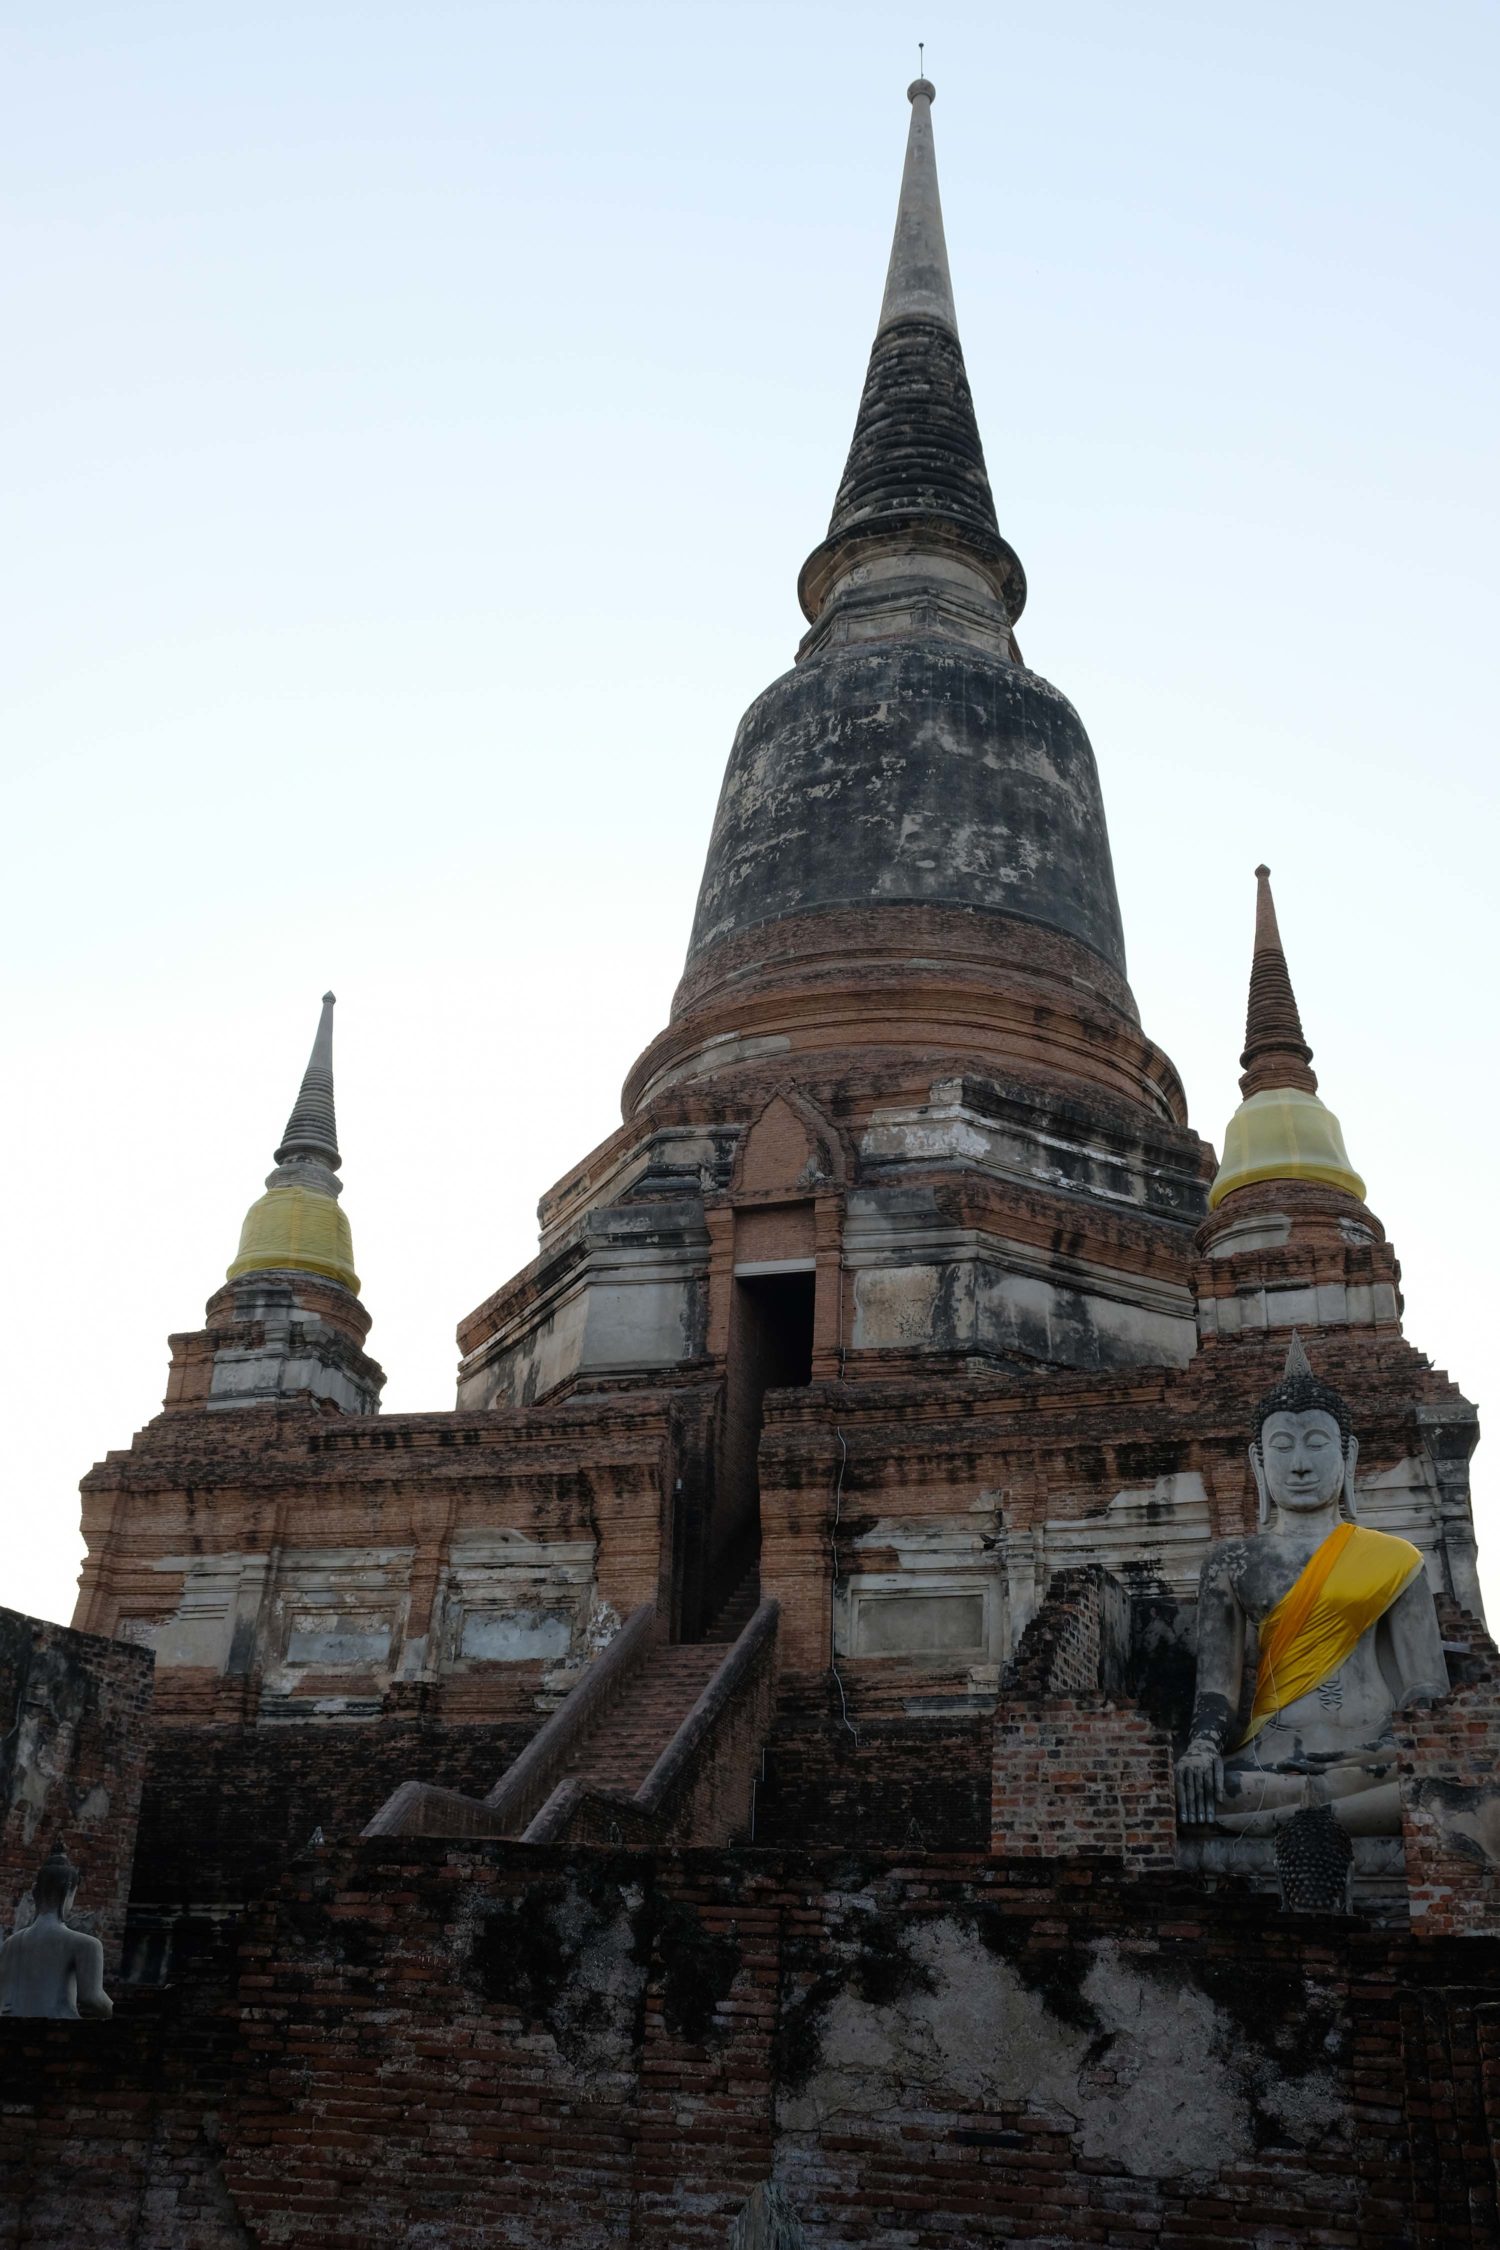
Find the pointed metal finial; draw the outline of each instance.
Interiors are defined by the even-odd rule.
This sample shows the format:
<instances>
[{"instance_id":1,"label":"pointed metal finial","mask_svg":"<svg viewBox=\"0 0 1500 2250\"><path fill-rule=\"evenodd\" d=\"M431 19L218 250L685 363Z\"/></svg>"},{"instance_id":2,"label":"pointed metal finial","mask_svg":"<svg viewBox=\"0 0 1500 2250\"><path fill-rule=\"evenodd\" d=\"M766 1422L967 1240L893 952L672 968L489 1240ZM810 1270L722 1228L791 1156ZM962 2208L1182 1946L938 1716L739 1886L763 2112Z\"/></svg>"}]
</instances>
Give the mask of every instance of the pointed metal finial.
<instances>
[{"instance_id":1,"label":"pointed metal finial","mask_svg":"<svg viewBox=\"0 0 1500 2250\"><path fill-rule=\"evenodd\" d=\"M1270 887L1270 868L1262 862L1256 869L1257 895L1254 948L1256 952L1282 949L1274 902Z\"/></svg>"}]
</instances>

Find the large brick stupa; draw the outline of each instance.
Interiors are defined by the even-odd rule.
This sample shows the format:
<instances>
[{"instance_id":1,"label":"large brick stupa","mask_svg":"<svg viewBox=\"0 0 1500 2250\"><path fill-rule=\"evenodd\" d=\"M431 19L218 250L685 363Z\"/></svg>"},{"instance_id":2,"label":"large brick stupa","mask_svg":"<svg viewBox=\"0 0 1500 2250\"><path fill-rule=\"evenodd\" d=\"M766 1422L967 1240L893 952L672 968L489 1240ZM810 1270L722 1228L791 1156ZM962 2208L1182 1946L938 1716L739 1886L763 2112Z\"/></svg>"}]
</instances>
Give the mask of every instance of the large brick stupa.
<instances>
[{"instance_id":1,"label":"large brick stupa","mask_svg":"<svg viewBox=\"0 0 1500 2250\"><path fill-rule=\"evenodd\" d=\"M539 1255L463 1320L454 1411L383 1414L338 1174L331 997L274 1167L201 1329L174 1337L165 1410L83 1480L87 1558L72 1632L8 1616L0 1652L17 1704L0 1915L8 1929L45 1850L65 1844L105 1945L110 2023L4 2021L6 2240L156 2245L903 2246L1221 2241L1249 2245L1495 2242L1500 2049L1500 1663L1483 1629L1467 1483L1475 1410L1402 1333L1399 1268L1314 1075L1264 867L1258 878L1242 1102L1217 1163L1131 996L1098 767L1078 713L1020 654L1025 575L998 523L957 331L925 78L915 82L891 263L853 438L826 537L802 567L797 661L750 706L731 749L683 972L665 1027L627 1075L620 1127L541 1197ZM1359 1554L1394 1570L1331 1656L1277 1698Z\"/></svg>"}]
</instances>

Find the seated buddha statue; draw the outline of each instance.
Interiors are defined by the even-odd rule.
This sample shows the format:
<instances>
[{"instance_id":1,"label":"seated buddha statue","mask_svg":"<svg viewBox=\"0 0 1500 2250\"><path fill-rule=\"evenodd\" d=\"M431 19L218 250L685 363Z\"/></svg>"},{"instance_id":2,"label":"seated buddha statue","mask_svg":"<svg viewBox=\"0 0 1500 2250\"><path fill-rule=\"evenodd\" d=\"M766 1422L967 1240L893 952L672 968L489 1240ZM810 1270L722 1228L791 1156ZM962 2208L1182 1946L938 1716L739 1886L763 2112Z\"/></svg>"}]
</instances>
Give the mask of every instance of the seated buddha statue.
<instances>
[{"instance_id":1,"label":"seated buddha statue","mask_svg":"<svg viewBox=\"0 0 1500 2250\"><path fill-rule=\"evenodd\" d=\"M1210 1548L1200 1575L1196 1691L1190 1739L1176 1770L1180 1822L1239 1834L1269 1835L1299 1812L1324 1806L1350 1835L1392 1835L1401 1830L1393 1725L1397 1712L1449 1692L1436 1610L1419 1550L1410 1542L1356 1523L1353 1478L1358 1450L1343 1397L1316 1377L1294 1332L1282 1381L1259 1405L1250 1458L1261 1507L1257 1534L1220 1540ZM1258 1644L1254 1696L1242 1731L1238 1723L1251 1628Z\"/></svg>"},{"instance_id":2,"label":"seated buddha statue","mask_svg":"<svg viewBox=\"0 0 1500 2250\"><path fill-rule=\"evenodd\" d=\"M33 1884L34 1919L0 1944L0 2015L62 2019L111 2016L113 2006L103 1987L103 1947L97 1937L70 1927L65 1918L80 1877L58 1845L43 1864Z\"/></svg>"}]
</instances>

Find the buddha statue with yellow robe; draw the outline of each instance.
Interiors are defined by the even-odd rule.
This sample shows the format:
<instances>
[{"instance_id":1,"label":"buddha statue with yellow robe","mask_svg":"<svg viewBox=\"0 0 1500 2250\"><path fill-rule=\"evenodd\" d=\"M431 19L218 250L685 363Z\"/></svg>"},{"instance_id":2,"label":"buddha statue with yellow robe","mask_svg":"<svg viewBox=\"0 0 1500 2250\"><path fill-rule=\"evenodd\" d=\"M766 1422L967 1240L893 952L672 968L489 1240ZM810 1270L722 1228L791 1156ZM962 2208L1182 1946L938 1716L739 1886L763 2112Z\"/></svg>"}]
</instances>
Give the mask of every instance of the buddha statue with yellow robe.
<instances>
[{"instance_id":1,"label":"buddha statue with yellow robe","mask_svg":"<svg viewBox=\"0 0 1500 2250\"><path fill-rule=\"evenodd\" d=\"M1357 1524L1353 1507L1357 1445L1343 1398L1314 1375L1295 1333L1282 1382L1260 1404L1250 1458L1260 1501L1261 1529L1253 1536L1220 1540L1209 1550L1200 1575L1196 1695L1189 1742L1177 1768L1178 1812L1183 1825L1265 1836L1301 1811L1324 1806L1350 1835L1391 1835L1401 1830L1393 1724L1398 1711L1448 1693L1448 1684L1436 1611L1419 1550L1408 1541ZM1247 1719L1240 1724L1247 1650L1252 1628L1258 1647L1254 1696Z\"/></svg>"}]
</instances>

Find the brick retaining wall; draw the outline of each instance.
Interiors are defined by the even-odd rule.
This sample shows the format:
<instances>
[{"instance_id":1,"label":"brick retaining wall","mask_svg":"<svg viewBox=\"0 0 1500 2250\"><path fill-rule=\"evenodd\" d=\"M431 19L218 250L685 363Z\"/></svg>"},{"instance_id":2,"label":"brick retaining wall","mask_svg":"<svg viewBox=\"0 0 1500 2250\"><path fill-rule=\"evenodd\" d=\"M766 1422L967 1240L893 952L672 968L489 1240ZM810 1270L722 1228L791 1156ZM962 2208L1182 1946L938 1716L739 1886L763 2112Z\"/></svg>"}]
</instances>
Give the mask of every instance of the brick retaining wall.
<instances>
[{"instance_id":1,"label":"brick retaining wall","mask_svg":"<svg viewBox=\"0 0 1500 2250\"><path fill-rule=\"evenodd\" d=\"M1497 2235L1494 2145L1500 2090L1500 1941L1414 1938L1343 1918L1287 1917L1266 1900L1094 1862L733 1851L650 1857L387 1839L311 1854L245 1926L233 2004L211 1958L169 1990L127 1997L114 2025L0 2024L5 2103L0 2145L8 2213L0 2240L35 2246L107 2238L139 2250L223 2250L246 2243L337 2250L426 2242L449 2249L718 2250L756 2181L778 2178L814 2250L953 2250L953 2245L1216 2242L1228 2250L1491 2246Z\"/></svg>"},{"instance_id":2,"label":"brick retaining wall","mask_svg":"<svg viewBox=\"0 0 1500 2250\"><path fill-rule=\"evenodd\" d=\"M528 1741L535 1727L381 1722L368 1724L287 1723L254 1729L220 1725L159 1727L151 1742L133 1890L135 1898L157 1904L243 1902L264 1892L319 1827L329 1834L357 1835L396 1787L412 1775L483 1799Z\"/></svg>"}]
</instances>

